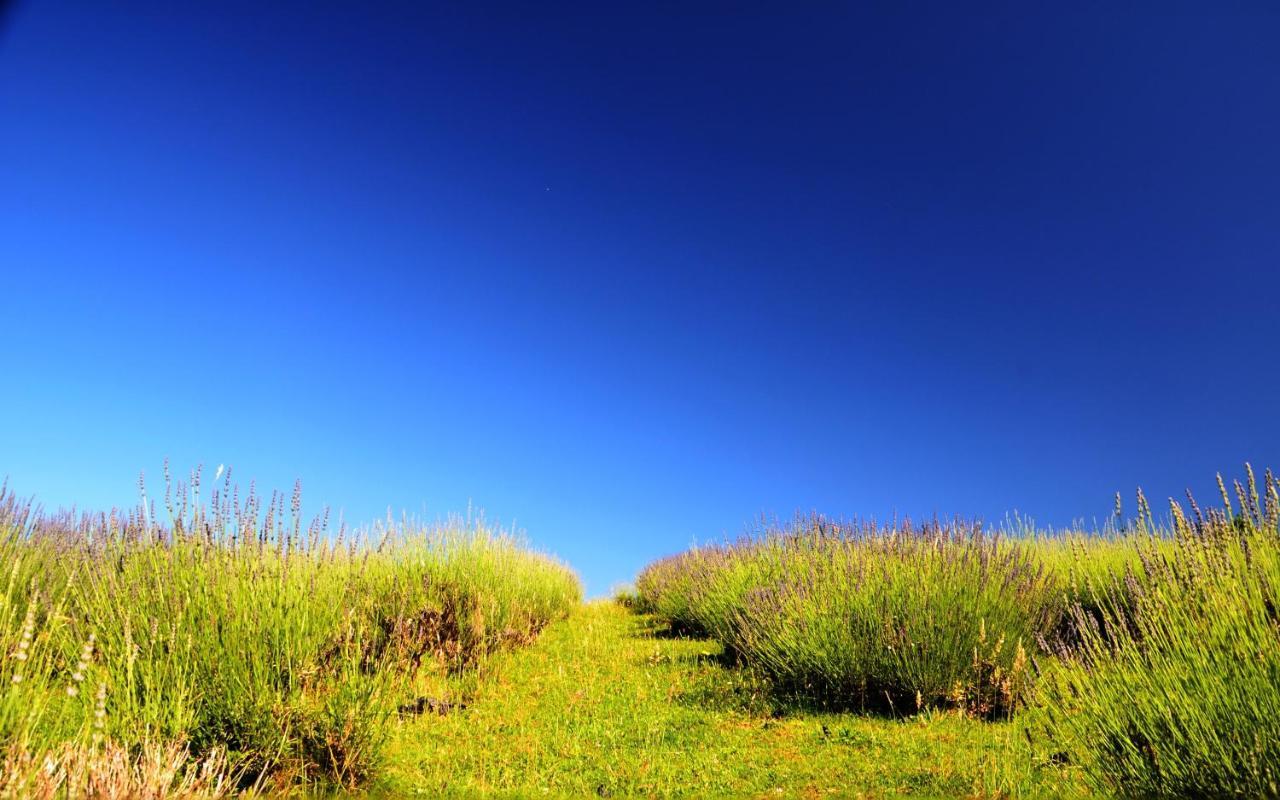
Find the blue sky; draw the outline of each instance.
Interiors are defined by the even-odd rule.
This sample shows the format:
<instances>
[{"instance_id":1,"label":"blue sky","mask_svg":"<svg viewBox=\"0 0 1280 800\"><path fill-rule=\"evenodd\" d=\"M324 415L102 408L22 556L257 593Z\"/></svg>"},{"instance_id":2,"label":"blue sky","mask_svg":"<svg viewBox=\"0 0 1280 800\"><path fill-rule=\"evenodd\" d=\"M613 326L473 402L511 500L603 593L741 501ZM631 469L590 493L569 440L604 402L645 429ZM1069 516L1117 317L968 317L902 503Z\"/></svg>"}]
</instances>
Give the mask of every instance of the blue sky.
<instances>
[{"instance_id":1,"label":"blue sky","mask_svg":"<svg viewBox=\"0 0 1280 800\"><path fill-rule=\"evenodd\" d=\"M1280 370L1276 370L1280 249L1280 11L1271 3L998 4L897 3L818 6L539 4L533 9L484 4L79 3L30 1L12 6L0 31L0 314L6 332L0 400L0 473L50 506L131 504L138 471L231 463L239 480L286 488L300 477L308 509L329 505L357 523L400 509L433 517L475 505L575 564L594 594L631 577L648 559L741 530L761 514L959 514L997 520L1016 508L1049 525L1107 515L1113 493L1211 494L1213 472L1280 464Z\"/></svg>"}]
</instances>

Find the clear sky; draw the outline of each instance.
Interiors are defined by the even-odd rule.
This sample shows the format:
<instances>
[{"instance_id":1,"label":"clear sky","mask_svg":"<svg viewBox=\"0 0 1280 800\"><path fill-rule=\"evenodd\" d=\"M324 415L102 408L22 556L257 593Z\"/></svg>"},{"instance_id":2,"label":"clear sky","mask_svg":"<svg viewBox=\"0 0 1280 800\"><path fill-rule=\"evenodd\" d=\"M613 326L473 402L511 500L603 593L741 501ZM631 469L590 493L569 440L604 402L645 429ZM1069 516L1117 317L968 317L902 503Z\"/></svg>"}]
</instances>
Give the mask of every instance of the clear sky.
<instances>
[{"instance_id":1,"label":"clear sky","mask_svg":"<svg viewBox=\"0 0 1280 800\"><path fill-rule=\"evenodd\" d=\"M1108 515L1114 491L1211 495L1213 472L1280 463L1280 5L1261 3L1013 3L683 4L173 3L31 2L13 5L0 29L0 474L50 506L131 504L139 469L155 484L166 455L177 469L231 463L239 479L287 489L300 477L308 509L329 505L357 522L404 509L432 517L475 505L573 563L597 595L660 555L741 530L761 514L961 514L997 520L1016 508L1049 525Z\"/></svg>"}]
</instances>

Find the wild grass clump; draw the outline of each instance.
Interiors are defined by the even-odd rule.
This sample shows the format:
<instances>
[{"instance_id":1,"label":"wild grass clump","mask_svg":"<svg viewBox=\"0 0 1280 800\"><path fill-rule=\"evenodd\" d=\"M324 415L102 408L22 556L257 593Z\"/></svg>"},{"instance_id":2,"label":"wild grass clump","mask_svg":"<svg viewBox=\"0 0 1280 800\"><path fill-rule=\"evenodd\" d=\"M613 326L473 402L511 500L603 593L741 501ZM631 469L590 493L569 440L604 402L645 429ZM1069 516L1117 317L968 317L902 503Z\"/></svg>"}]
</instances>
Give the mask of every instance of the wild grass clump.
<instances>
[{"instance_id":1,"label":"wild grass clump","mask_svg":"<svg viewBox=\"0 0 1280 800\"><path fill-rule=\"evenodd\" d=\"M375 634L364 657L416 665L433 659L453 674L482 663L494 652L529 643L548 623L563 616L581 601L581 587L575 575L559 561L528 550L513 537L457 519L436 529L401 527L387 531L379 548L379 557L364 565L363 590L368 597L367 614Z\"/></svg>"},{"instance_id":2,"label":"wild grass clump","mask_svg":"<svg viewBox=\"0 0 1280 800\"><path fill-rule=\"evenodd\" d=\"M545 624L567 613L581 599L578 579L562 563L528 550L521 541L476 521L455 520L433 526L403 523L360 534L329 535L324 517L302 528L298 490L288 505L281 494L264 503L252 490L242 500L227 476L207 505L200 503L198 471L189 486L166 487L164 525L147 502L134 512L92 516L44 515L0 490L0 751L6 755L0 785L33 786L60 768L69 777L94 772L83 765L101 763L117 776L150 774L143 768L161 752L172 786L285 785L320 782L353 789L376 777L393 717L423 671L455 672L482 665L488 653L529 642ZM21 765L66 764L51 771L21 775Z\"/></svg>"},{"instance_id":3,"label":"wild grass clump","mask_svg":"<svg viewBox=\"0 0 1280 800\"><path fill-rule=\"evenodd\" d=\"M638 576L636 582L636 609L659 615L668 621L676 632L717 638L728 647L731 636L731 615L741 604L756 577L752 570L755 565L749 555L753 543L744 540L735 545L714 545L702 547L662 559L647 566Z\"/></svg>"},{"instance_id":4,"label":"wild grass clump","mask_svg":"<svg viewBox=\"0 0 1280 800\"><path fill-rule=\"evenodd\" d=\"M644 606L690 629L714 635L745 664L766 674L780 687L826 704L906 711L950 706L986 715L1006 712L1021 701L1028 672L1027 649L1050 632L1059 598L1056 582L1025 544L1006 541L971 523L904 524L889 528L811 518L736 544L698 550L652 565L636 581Z\"/></svg>"},{"instance_id":5,"label":"wild grass clump","mask_svg":"<svg viewBox=\"0 0 1280 800\"><path fill-rule=\"evenodd\" d=\"M782 684L857 706L879 693L898 710L948 705L988 715L1031 705L1024 722L1037 753L1080 770L1098 794L1131 797L1280 797L1280 485L1268 470L1260 488L1247 464L1247 480L1234 483L1234 497L1219 477L1223 508L1204 512L1189 495L1186 507L1171 500L1168 521L1158 523L1140 491L1136 519L1111 523L1099 534L1042 534L1023 529L1017 537L991 537L976 526L854 527L813 520L734 544L698 549L652 564L638 578L639 607L694 631L719 637L745 663Z\"/></svg>"},{"instance_id":6,"label":"wild grass clump","mask_svg":"<svg viewBox=\"0 0 1280 800\"><path fill-rule=\"evenodd\" d=\"M1261 499L1251 469L1246 483L1236 483L1238 506L1223 488L1224 509L1202 513L1192 500L1190 512L1170 500L1174 540L1140 544L1141 568L1101 588L1094 605L1101 613L1101 623L1081 606L1075 612L1081 642L1047 669L1038 689L1039 714L1032 728L1083 771L1097 792L1128 797L1280 797L1280 579L1280 496L1274 476L1267 472Z\"/></svg>"},{"instance_id":7,"label":"wild grass clump","mask_svg":"<svg viewBox=\"0 0 1280 800\"><path fill-rule=\"evenodd\" d=\"M65 744L36 757L27 751L13 750L0 763L0 797L27 800L99 800L103 798L128 798L132 800L216 800L230 795L235 788L223 754L213 753L197 763L186 749L175 744L165 746L143 745L134 752L110 742L96 747Z\"/></svg>"}]
</instances>

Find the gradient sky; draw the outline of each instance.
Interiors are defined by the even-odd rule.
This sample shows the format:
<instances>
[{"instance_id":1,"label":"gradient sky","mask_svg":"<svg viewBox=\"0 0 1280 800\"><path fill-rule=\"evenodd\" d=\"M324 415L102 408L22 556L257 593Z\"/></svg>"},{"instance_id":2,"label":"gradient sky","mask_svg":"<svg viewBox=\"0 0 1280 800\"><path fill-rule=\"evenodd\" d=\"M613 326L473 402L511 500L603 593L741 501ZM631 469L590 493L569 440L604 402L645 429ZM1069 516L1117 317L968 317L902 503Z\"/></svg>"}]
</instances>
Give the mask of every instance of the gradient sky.
<instances>
[{"instance_id":1,"label":"gradient sky","mask_svg":"<svg viewBox=\"0 0 1280 800\"><path fill-rule=\"evenodd\" d=\"M239 480L285 488L300 477L308 509L329 505L357 523L400 509L435 516L475 505L573 563L595 595L632 576L648 559L741 530L761 514L961 514L997 520L1015 508L1048 525L1107 516L1114 491L1212 495L1213 474L1280 462L1280 6L1270 3L920 4L540 4L513 8L477 3L32 3L14 5L0 29L0 475L50 506L132 504L138 471L231 463Z\"/></svg>"}]
</instances>

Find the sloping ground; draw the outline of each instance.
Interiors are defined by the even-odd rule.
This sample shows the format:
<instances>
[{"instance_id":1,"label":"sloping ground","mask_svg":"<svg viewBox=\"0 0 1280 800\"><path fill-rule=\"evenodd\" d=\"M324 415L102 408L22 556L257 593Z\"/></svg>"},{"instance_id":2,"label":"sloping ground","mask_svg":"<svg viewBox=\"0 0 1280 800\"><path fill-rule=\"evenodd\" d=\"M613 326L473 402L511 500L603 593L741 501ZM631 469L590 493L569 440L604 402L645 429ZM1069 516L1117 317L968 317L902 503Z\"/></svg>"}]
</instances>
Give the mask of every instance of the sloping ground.
<instances>
[{"instance_id":1,"label":"sloping ground","mask_svg":"<svg viewBox=\"0 0 1280 800\"><path fill-rule=\"evenodd\" d=\"M547 629L533 648L500 656L470 688L466 708L412 718L403 724L392 753L391 778L381 789L395 795L445 796L846 797L1078 796L1082 791L1071 774L1051 766L1036 766L1016 726L1006 723L988 723L940 713L897 720L851 714L779 712L758 685L721 663L718 643L669 637L653 620L607 602L595 602Z\"/></svg>"}]
</instances>

